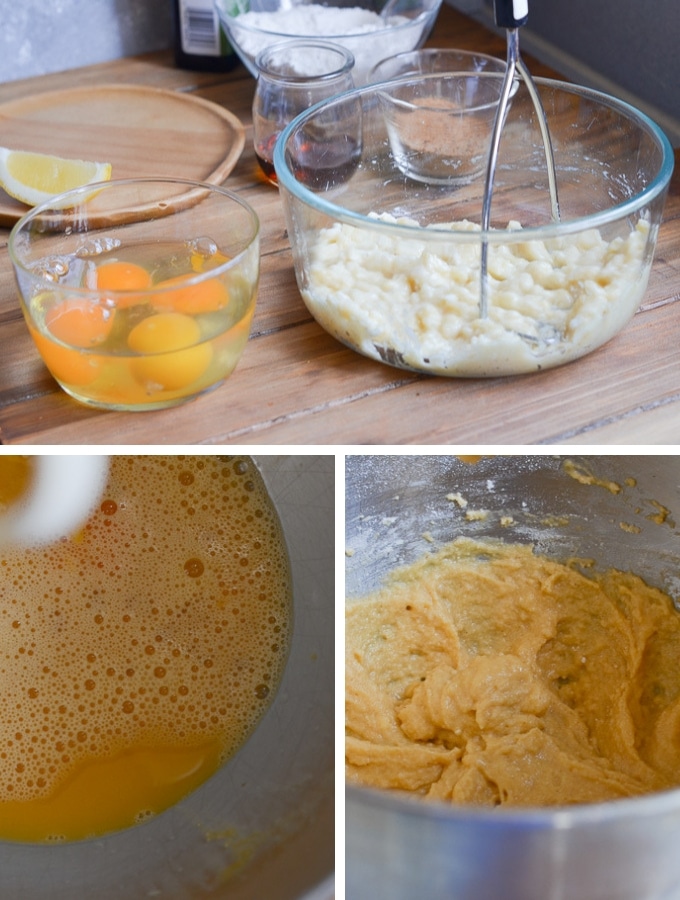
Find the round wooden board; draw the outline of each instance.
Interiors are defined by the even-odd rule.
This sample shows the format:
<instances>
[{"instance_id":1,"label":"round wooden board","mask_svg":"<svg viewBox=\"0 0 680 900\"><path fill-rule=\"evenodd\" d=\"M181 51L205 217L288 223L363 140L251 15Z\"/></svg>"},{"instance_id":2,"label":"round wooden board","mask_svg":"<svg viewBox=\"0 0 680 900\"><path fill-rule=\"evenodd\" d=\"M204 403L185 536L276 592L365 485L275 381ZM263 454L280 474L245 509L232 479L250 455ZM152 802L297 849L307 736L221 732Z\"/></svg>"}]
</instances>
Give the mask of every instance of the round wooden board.
<instances>
[{"instance_id":1,"label":"round wooden board","mask_svg":"<svg viewBox=\"0 0 680 900\"><path fill-rule=\"evenodd\" d=\"M236 116L219 105L188 94L135 85L102 85L42 93L0 105L0 143L7 147L112 164L112 179L146 176L174 176L216 184L224 181L240 157L245 141L244 127ZM0 190L0 225L11 227L29 208Z\"/></svg>"}]
</instances>

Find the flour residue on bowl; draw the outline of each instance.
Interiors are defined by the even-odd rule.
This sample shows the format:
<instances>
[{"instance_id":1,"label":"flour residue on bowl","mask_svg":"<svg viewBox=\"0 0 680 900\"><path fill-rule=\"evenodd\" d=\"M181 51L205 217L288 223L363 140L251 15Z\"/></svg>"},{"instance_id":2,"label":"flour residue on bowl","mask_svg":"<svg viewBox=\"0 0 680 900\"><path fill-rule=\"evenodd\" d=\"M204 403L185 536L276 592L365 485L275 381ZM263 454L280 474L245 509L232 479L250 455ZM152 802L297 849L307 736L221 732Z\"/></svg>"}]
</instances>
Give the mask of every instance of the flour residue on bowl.
<instances>
[{"instance_id":1,"label":"flour residue on bowl","mask_svg":"<svg viewBox=\"0 0 680 900\"><path fill-rule=\"evenodd\" d=\"M113 456L110 476L101 504L80 533L40 549L3 549L0 559L0 627L3 637L0 671L5 689L0 700L0 837L21 840L77 839L133 825L169 806L203 782L244 743L274 697L287 659L291 619L290 575L286 550L276 513L254 463L245 456Z\"/></svg>"},{"instance_id":2,"label":"flour residue on bowl","mask_svg":"<svg viewBox=\"0 0 680 900\"><path fill-rule=\"evenodd\" d=\"M359 7L336 7L311 3L268 11L247 11L238 16L233 24L242 50L254 58L264 49L273 43L283 40L286 35L301 37L318 37L332 40L337 40L353 52L357 72L360 73L359 81L363 80L378 58L412 49L413 39L409 31L404 34L397 28L412 21L405 16L395 15L384 18L371 10ZM361 38L374 33L376 37L376 43ZM291 56L291 68L295 69L295 59Z\"/></svg>"},{"instance_id":3,"label":"flour residue on bowl","mask_svg":"<svg viewBox=\"0 0 680 900\"><path fill-rule=\"evenodd\" d=\"M570 477L582 484L602 487L613 494L617 494L621 492L623 488L621 484L617 482L599 477L585 467L583 463L568 459L565 459L563 466L564 472Z\"/></svg>"},{"instance_id":4,"label":"flour residue on bowl","mask_svg":"<svg viewBox=\"0 0 680 900\"><path fill-rule=\"evenodd\" d=\"M460 539L392 574L384 587L370 596L346 602L346 776L351 783L407 792L426 798L481 805L547 806L604 801L666 789L680 783L680 677L676 663L680 649L680 619L669 597L634 575L618 571L584 574L580 568L538 556L530 546Z\"/></svg>"},{"instance_id":5,"label":"flour residue on bowl","mask_svg":"<svg viewBox=\"0 0 680 900\"><path fill-rule=\"evenodd\" d=\"M385 19L371 10L360 7L331 7L320 4L309 3L302 6L283 7L270 11L247 11L238 16L238 24L264 32L289 35L320 36L328 37L385 31L390 25L400 24L409 20L404 16L393 16Z\"/></svg>"},{"instance_id":6,"label":"flour residue on bowl","mask_svg":"<svg viewBox=\"0 0 680 900\"><path fill-rule=\"evenodd\" d=\"M640 219L627 236L605 241L597 228L548 240L522 239L520 223L510 222L507 231L518 233L509 241L489 244L488 318L479 317L480 242L432 241L413 234L418 222L409 218L372 214L372 218L393 225L410 226L409 235L374 231L339 222L321 230L311 249L308 279L301 292L307 305L320 324L333 336L370 357L435 374L471 376L514 374L554 366L583 355L616 334L639 306L646 287L649 265L644 263L650 232L649 221ZM437 231L476 232L480 227L465 220L436 226Z\"/></svg>"}]
</instances>

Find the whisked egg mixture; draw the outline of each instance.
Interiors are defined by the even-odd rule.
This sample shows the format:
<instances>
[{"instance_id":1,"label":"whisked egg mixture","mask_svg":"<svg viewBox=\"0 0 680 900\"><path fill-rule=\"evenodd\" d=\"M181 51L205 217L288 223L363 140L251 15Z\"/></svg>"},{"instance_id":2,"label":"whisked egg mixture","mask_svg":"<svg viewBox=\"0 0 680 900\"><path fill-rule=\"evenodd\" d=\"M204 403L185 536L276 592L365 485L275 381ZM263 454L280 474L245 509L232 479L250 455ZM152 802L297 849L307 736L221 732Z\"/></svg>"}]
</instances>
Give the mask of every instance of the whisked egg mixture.
<instances>
[{"instance_id":1,"label":"whisked egg mixture","mask_svg":"<svg viewBox=\"0 0 680 900\"><path fill-rule=\"evenodd\" d=\"M164 810L202 783L246 741L276 692L287 657L292 619L289 564L278 519L261 477L249 457L116 456L98 509L78 534L41 549L0 549L0 839L31 841L78 840L134 825ZM30 481L31 457L1 457L0 462L0 507L7 508Z\"/></svg>"}]
</instances>

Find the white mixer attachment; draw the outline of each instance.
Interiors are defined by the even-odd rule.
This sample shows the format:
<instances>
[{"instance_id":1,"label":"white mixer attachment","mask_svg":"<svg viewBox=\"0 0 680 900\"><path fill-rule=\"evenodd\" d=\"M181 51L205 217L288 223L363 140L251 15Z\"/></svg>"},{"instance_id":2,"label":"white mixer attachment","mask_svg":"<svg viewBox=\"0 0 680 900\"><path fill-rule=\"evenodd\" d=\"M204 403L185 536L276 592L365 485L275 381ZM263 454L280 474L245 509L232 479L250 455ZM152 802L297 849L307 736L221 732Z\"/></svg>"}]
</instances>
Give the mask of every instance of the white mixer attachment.
<instances>
[{"instance_id":1,"label":"white mixer attachment","mask_svg":"<svg viewBox=\"0 0 680 900\"><path fill-rule=\"evenodd\" d=\"M106 484L109 467L108 457L104 455L37 455L32 458L33 476L26 494L0 514L0 545L12 544L41 546L71 535L83 526L99 501Z\"/></svg>"}]
</instances>

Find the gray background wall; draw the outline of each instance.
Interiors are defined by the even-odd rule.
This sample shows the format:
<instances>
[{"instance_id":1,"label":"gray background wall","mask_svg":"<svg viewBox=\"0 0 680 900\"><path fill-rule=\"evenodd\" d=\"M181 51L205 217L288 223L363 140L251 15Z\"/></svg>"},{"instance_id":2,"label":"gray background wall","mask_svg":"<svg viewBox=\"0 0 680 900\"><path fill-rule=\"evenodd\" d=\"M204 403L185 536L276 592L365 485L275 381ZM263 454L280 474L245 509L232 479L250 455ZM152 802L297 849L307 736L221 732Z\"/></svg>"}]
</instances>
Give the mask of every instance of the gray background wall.
<instances>
[{"instance_id":1,"label":"gray background wall","mask_svg":"<svg viewBox=\"0 0 680 900\"><path fill-rule=\"evenodd\" d=\"M171 46L173 33L171 0L0 0L0 82L63 70Z\"/></svg>"},{"instance_id":2,"label":"gray background wall","mask_svg":"<svg viewBox=\"0 0 680 900\"><path fill-rule=\"evenodd\" d=\"M520 48L551 65L571 80L605 90L631 102L656 119L676 146L680 146L680 0L529 0L529 21L520 32ZM453 5L493 28L493 0L446 0Z\"/></svg>"}]
</instances>

